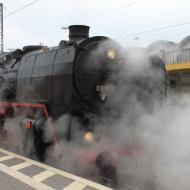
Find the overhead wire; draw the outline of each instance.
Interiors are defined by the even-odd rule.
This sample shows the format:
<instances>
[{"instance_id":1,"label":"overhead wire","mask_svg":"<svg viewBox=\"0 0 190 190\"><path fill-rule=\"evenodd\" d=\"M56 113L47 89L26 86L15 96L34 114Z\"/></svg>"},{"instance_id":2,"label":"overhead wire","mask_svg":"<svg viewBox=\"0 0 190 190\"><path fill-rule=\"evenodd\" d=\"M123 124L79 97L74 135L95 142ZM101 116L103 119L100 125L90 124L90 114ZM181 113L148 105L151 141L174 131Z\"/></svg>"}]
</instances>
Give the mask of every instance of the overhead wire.
<instances>
[{"instance_id":1,"label":"overhead wire","mask_svg":"<svg viewBox=\"0 0 190 190\"><path fill-rule=\"evenodd\" d=\"M187 36L189 33L189 25L187 24L181 25L183 24L178 24L178 26L174 25L176 26L175 29L176 30L171 30L173 27L172 28L170 24L170 28L165 29L161 30L156 30L156 31L147 33L144 34L144 30L143 32L138 32L138 36L137 33L131 33L131 34L127 36L124 34L119 34L117 33L115 37L122 38L123 40L126 39L130 40L131 39L135 40L136 38L141 39L149 39L147 40L153 39L157 40L166 39L173 39L174 35L177 40L179 40L179 35L183 37L183 36ZM160 33L157 33L155 32L157 31ZM173 24L172 26L174 26ZM164 32L161 32L162 31Z\"/></svg>"},{"instance_id":2,"label":"overhead wire","mask_svg":"<svg viewBox=\"0 0 190 190\"><path fill-rule=\"evenodd\" d=\"M99 17L106 14L112 13L116 11L120 10L127 7L133 6L133 5L141 3L143 1L147 1L145 0L137 0L137 1L122 5L122 6L112 9L106 11L90 16L89 15L87 19L86 17L73 21L74 22L80 22L84 20L86 20L84 21L92 19L98 17ZM30 3L25 5L18 9L12 12L7 15L4 16L4 20L5 19L21 11L26 8L27 8L36 3L41 0L36 0L31 2ZM55 27L49 30L44 30L44 31L39 33L40 35L44 33L58 29L58 27ZM60 26L59 28L61 28ZM38 35L37 33L36 35Z\"/></svg>"},{"instance_id":3,"label":"overhead wire","mask_svg":"<svg viewBox=\"0 0 190 190\"><path fill-rule=\"evenodd\" d=\"M39 1L41 0L37 0L30 2L30 3L25 5L18 9L12 12L7 15L6 15L3 17L4 19L9 17L23 10L24 9L25 9L38 2Z\"/></svg>"},{"instance_id":4,"label":"overhead wire","mask_svg":"<svg viewBox=\"0 0 190 190\"><path fill-rule=\"evenodd\" d=\"M133 44L136 41L140 47L141 46L146 47L153 42L161 40L165 40L177 43L180 43L184 38L184 37L189 35L189 30L188 25L183 25L185 26L181 26L175 30L170 30L170 32L165 31L162 33L157 34L159 35L152 34L154 33L149 33L149 35L143 36L138 36L138 40L135 39L135 36L130 38L127 38L125 39L123 35L122 40L126 42L126 45L128 42ZM124 40L128 40L129 41L126 41Z\"/></svg>"},{"instance_id":5,"label":"overhead wire","mask_svg":"<svg viewBox=\"0 0 190 190\"><path fill-rule=\"evenodd\" d=\"M180 41L185 38L184 37L184 36L188 36L189 34L189 27L183 27L185 26L181 27L177 30L171 31L170 32L170 33L163 34L164 38L165 39L169 39L171 41L175 40L176 41Z\"/></svg>"},{"instance_id":6,"label":"overhead wire","mask_svg":"<svg viewBox=\"0 0 190 190\"><path fill-rule=\"evenodd\" d=\"M37 40L35 38L30 32L26 31L25 27L23 27L23 26L18 19L14 17L15 18L13 18L15 22L24 33L33 41L37 42ZM39 1L41 0L36 0L24 6L9 14L2 18L4 18L9 16L13 16L11 15L15 14L20 11L30 6ZM8 12L8 10L7 6L3 5L4 10L7 12Z\"/></svg>"},{"instance_id":7,"label":"overhead wire","mask_svg":"<svg viewBox=\"0 0 190 190\"><path fill-rule=\"evenodd\" d=\"M172 25L167 26L154 29L145 31L132 34L129 34L127 37L139 35L142 35L153 32L164 30L177 27L181 26L188 25L190 24L190 21L188 22L178 24Z\"/></svg>"},{"instance_id":8,"label":"overhead wire","mask_svg":"<svg viewBox=\"0 0 190 190\"><path fill-rule=\"evenodd\" d=\"M83 18L71 21L72 23L76 22L74 23L82 22L84 20L86 21L94 18L99 17L103 15L108 14L112 12L114 12L122 9L126 7L126 5L122 5L124 6L121 6L117 8L112 9L99 13L98 13L94 15L88 16L88 18L84 17ZM49 32L62 28L67 28L64 26L65 27L58 25L60 26L53 27L43 31L40 32L36 35L41 35L45 33ZM65 25L67 25L66 23Z\"/></svg>"},{"instance_id":9,"label":"overhead wire","mask_svg":"<svg viewBox=\"0 0 190 190\"><path fill-rule=\"evenodd\" d=\"M184 19L171 20L160 22L156 24L139 25L127 27L130 29L146 28L151 27L162 25L164 25L170 23L176 23L176 24L180 22L181 21L190 21L190 18L182 18ZM94 29L101 30L124 30L127 28L121 27L93 27Z\"/></svg>"},{"instance_id":10,"label":"overhead wire","mask_svg":"<svg viewBox=\"0 0 190 190\"><path fill-rule=\"evenodd\" d=\"M70 22L74 23L74 22L76 23L81 22L85 20L86 21L92 19L108 14L118 11L127 7L129 7L133 5L138 4L144 1L147 1L145 0L137 0L137 1L122 5L122 6L112 9L107 10L93 15L87 17L79 18L81 19L76 19ZM53 27L48 29L40 32L38 33L37 34L37 35L41 35L48 32L56 30L62 28L67 28L64 26L65 27L61 26L55 26Z\"/></svg>"},{"instance_id":11,"label":"overhead wire","mask_svg":"<svg viewBox=\"0 0 190 190\"><path fill-rule=\"evenodd\" d=\"M143 35L145 34L154 32L168 29L173 28L174 28L190 24L190 21L188 21L188 22L171 25L162 27L149 30L148 30L141 32L136 33L127 35L127 37L129 37L139 35ZM126 7L130 7L131 6L139 3L143 1L146 1L144 0L139 0L128 4L126 4L117 8L100 13L89 17L84 20L87 20L92 19L103 15L108 14L112 12L112 13L116 11L120 10ZM179 20L168 21L155 24L151 25L142 25L145 27L149 27L156 26L169 23L173 22L176 23L174 22L184 21L184 19L177 19ZM125 28L123 27L121 28L116 28L118 29L125 30ZM76 20L79 22L83 21L82 20L81 18L80 20ZM186 18L185 20L190 20L190 18ZM134 28L136 27L131 27L128 29ZM141 27L142 29L142 26L139 26L139 28ZM115 28L110 28L111 30Z\"/></svg>"},{"instance_id":12,"label":"overhead wire","mask_svg":"<svg viewBox=\"0 0 190 190\"><path fill-rule=\"evenodd\" d=\"M124 8L129 7L133 5L141 3L143 1L147 1L145 0L140 0L126 4L123 5L119 7L105 11L104 11L100 13L98 13L94 15L88 16L88 18L85 17L77 20L73 22L80 22L84 20L86 21L87 20L102 16L103 15L115 12Z\"/></svg>"},{"instance_id":13,"label":"overhead wire","mask_svg":"<svg viewBox=\"0 0 190 190\"><path fill-rule=\"evenodd\" d=\"M130 26L130 28L135 29L135 28L150 27L156 26L163 25L170 23L176 23L176 24L182 21L190 21L190 17L188 18L179 19L175 20L177 19L173 20L169 20L165 21L167 20L154 24L150 24L142 25L134 26Z\"/></svg>"}]
</instances>

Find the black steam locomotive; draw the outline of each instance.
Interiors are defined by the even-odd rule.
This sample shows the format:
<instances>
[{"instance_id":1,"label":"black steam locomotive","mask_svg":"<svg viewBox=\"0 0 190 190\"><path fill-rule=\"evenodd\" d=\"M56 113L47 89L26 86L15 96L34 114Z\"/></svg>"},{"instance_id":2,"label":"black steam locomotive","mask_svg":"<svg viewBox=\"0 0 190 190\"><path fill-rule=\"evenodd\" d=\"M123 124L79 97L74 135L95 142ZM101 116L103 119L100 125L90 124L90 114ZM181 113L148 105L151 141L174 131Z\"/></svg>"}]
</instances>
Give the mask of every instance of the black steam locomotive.
<instances>
[{"instance_id":1,"label":"black steam locomotive","mask_svg":"<svg viewBox=\"0 0 190 190\"><path fill-rule=\"evenodd\" d=\"M57 47L49 48L45 46L26 46L21 49L18 49L9 53L4 53L0 55L0 87L1 91L0 96L1 101L0 106L1 125L6 117L12 117L19 112L22 118L25 128L33 128L34 132L36 148L40 154L45 153L41 150L44 145L41 128L45 123L39 122L39 118L44 118L44 122L50 116L54 119L58 118L62 115L67 113L73 116L79 117L86 132L92 131L89 128L91 121L85 117L86 113L99 113L107 98L106 90L104 86L109 79L114 67L121 64L124 60L122 53L122 48L114 41L106 37L98 36L89 38L89 26L74 25L69 27L69 41L61 41ZM71 137L71 131L69 126L65 136L69 141ZM55 135L53 135L53 142L57 141ZM90 133L88 133L87 138L89 137ZM52 132L53 127L50 127Z\"/></svg>"},{"instance_id":2,"label":"black steam locomotive","mask_svg":"<svg viewBox=\"0 0 190 190\"><path fill-rule=\"evenodd\" d=\"M45 46L27 46L8 53L0 54L0 115L1 133L6 133L3 128L4 122L7 117L14 117L19 115L21 122L21 126L25 131L26 141L22 142L27 149L28 138L32 135L36 155L40 160L44 160L47 147L56 142L60 138L64 138L70 141L73 137L73 129L75 132L75 126L72 126L72 122L69 122L63 135L56 135L54 128L48 118L57 119L64 114L68 114L71 117L77 117L80 124L80 129L82 132L84 140L88 142L93 139L93 133L95 129L93 118L97 118L110 113L110 109L114 109L117 114L122 110L116 108L117 100L115 103L108 100L110 95L119 97L120 101L127 101L129 92L132 91L134 86L140 86L138 94L142 102L146 100L146 105L150 100L150 94L158 96L163 93L163 89L165 89L164 80L158 81L154 81L147 75L146 70L138 76L132 76L128 73L130 77L126 77L125 66L125 53L121 46L111 39L103 36L89 37L89 27L81 25L73 25L69 27L69 41L61 41L58 46L50 48ZM164 66L162 60L157 57L151 57L149 60L155 74L160 70L164 72ZM110 163L109 153L102 153L97 158L97 166L101 169L105 169L104 164L104 157ZM44 139L44 127L48 128L51 134L49 139ZM127 86L132 86L127 90L123 90ZM160 93L153 93L154 89ZM119 115L115 114L115 119ZM126 93L121 96L122 92Z\"/></svg>"}]
</instances>

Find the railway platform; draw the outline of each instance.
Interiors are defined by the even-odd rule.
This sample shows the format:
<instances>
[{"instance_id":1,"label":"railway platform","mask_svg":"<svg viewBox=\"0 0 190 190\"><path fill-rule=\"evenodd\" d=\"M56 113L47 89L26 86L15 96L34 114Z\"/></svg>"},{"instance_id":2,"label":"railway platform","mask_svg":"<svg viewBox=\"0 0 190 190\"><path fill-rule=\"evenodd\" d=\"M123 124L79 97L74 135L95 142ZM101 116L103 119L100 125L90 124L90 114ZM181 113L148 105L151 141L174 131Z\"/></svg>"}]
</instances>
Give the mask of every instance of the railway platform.
<instances>
[{"instance_id":1,"label":"railway platform","mask_svg":"<svg viewBox=\"0 0 190 190\"><path fill-rule=\"evenodd\" d=\"M99 184L88 180L58 169L38 162L24 157L0 148L0 190L35 190L33 189L42 190L112 190L112 189Z\"/></svg>"}]
</instances>

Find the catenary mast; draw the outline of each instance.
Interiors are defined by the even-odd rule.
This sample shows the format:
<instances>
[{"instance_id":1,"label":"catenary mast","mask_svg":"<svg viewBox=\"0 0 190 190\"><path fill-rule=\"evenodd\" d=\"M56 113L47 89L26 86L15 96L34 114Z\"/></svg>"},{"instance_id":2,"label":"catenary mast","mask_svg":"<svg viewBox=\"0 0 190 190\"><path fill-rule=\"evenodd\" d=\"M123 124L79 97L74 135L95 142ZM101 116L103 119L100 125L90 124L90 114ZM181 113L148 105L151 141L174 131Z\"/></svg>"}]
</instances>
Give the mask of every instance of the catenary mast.
<instances>
[{"instance_id":1,"label":"catenary mast","mask_svg":"<svg viewBox=\"0 0 190 190\"><path fill-rule=\"evenodd\" d=\"M4 4L0 3L0 53L3 53L3 5Z\"/></svg>"}]
</instances>

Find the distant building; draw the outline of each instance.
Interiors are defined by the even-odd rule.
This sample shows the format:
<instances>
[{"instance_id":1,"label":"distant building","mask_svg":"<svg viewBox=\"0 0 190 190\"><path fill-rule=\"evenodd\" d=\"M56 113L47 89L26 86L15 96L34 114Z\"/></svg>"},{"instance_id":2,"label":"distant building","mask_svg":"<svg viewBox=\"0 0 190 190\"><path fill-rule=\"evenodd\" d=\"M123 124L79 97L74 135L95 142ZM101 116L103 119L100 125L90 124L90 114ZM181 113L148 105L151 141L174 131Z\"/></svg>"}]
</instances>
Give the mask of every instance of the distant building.
<instances>
[{"instance_id":1,"label":"distant building","mask_svg":"<svg viewBox=\"0 0 190 190\"><path fill-rule=\"evenodd\" d=\"M175 51L177 47L178 44L173 42L162 40L154 42L147 47L147 50L149 54L160 54L161 51L168 51L166 52L171 51Z\"/></svg>"}]
</instances>

